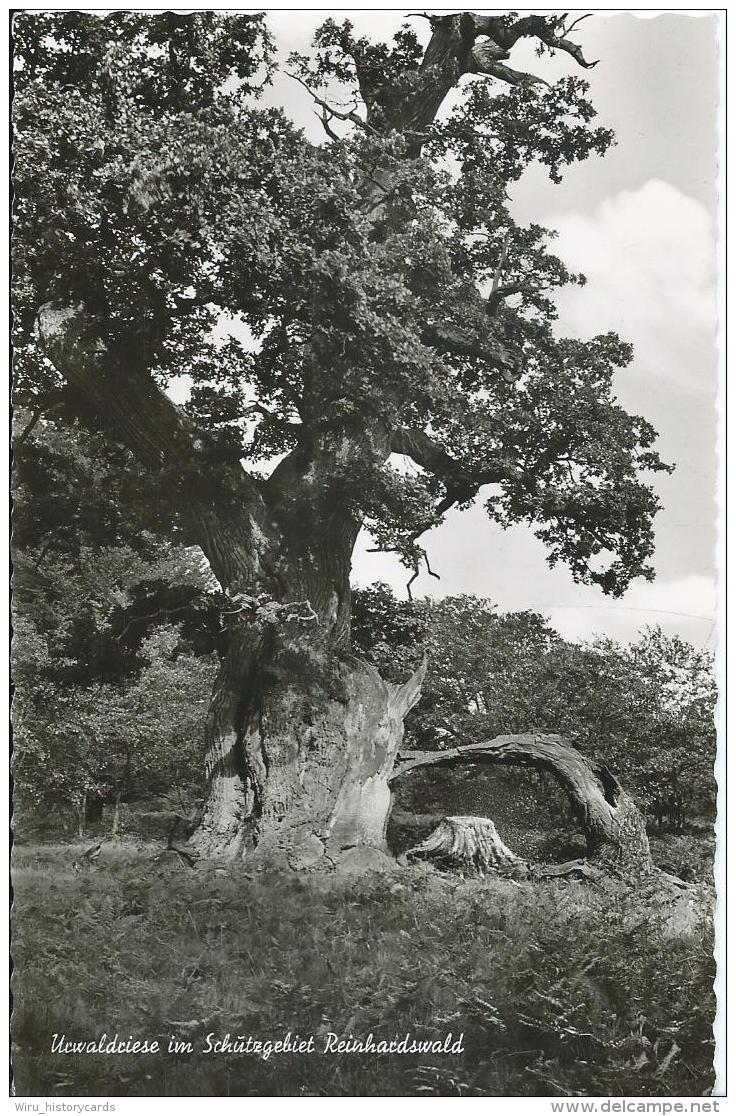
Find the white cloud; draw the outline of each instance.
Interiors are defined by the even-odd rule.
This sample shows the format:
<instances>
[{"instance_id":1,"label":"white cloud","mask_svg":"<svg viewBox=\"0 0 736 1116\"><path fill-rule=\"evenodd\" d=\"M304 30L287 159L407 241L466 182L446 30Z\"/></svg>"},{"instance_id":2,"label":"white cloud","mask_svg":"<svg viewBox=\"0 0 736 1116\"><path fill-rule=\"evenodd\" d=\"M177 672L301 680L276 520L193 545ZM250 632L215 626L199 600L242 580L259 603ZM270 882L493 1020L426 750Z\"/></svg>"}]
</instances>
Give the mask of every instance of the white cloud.
<instances>
[{"instance_id":1,"label":"white cloud","mask_svg":"<svg viewBox=\"0 0 736 1116\"><path fill-rule=\"evenodd\" d=\"M574 211L549 215L543 224L560 232L554 248L572 270L585 272L589 282L583 289L566 289L558 295L561 332L584 336L615 329L635 346L635 371L643 375L661 377L690 389L701 387L712 393L714 387L715 297L715 247L713 223L706 208L668 183L654 178L635 191L624 191L604 200L592 215Z\"/></svg>"}]
</instances>

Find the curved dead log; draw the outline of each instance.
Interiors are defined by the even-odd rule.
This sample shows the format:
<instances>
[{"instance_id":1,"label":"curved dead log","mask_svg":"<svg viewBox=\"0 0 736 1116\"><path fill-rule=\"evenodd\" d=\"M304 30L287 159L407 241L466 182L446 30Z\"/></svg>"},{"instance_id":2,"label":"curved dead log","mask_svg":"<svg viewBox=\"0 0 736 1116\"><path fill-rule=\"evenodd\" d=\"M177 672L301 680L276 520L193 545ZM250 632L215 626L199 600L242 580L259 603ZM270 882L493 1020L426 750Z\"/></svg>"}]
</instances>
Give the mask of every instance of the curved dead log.
<instances>
[{"instance_id":1,"label":"curved dead log","mask_svg":"<svg viewBox=\"0 0 736 1116\"><path fill-rule=\"evenodd\" d=\"M586 838L589 863L630 874L649 875L654 871L644 819L638 808L605 764L589 760L559 736L550 734L518 734L499 736L487 741L435 752L401 751L391 778L392 782L424 767L433 766L451 767L469 763L515 765L546 771L553 775L567 793L575 816Z\"/></svg>"},{"instance_id":2,"label":"curved dead log","mask_svg":"<svg viewBox=\"0 0 736 1116\"><path fill-rule=\"evenodd\" d=\"M505 875L527 875L528 863L511 851L500 838L495 825L489 818L470 816L453 816L444 818L436 829L422 842L404 853L404 858L431 859L456 870L473 872L483 876L487 872Z\"/></svg>"}]
</instances>

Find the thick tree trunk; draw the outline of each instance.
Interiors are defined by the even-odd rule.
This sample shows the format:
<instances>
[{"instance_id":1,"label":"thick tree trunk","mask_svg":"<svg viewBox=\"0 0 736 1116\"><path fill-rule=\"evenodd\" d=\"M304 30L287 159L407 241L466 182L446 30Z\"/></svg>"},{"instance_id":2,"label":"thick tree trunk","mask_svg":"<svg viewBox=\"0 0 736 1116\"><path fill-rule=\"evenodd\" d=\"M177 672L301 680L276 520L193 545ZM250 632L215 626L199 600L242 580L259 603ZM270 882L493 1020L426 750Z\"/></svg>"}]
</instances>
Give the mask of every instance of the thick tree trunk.
<instances>
[{"instance_id":1,"label":"thick tree trunk","mask_svg":"<svg viewBox=\"0 0 736 1116\"><path fill-rule=\"evenodd\" d=\"M230 859L245 858L274 868L326 868L345 862L372 850L378 863L386 852L385 838L391 800L389 781L403 736L403 716L419 697L424 664L403 687L384 682L372 666L345 655L297 666L250 655L249 672L243 670L247 653L232 652L218 679L208 721L209 751L207 761L210 789L201 825L191 842L200 855Z\"/></svg>"},{"instance_id":2,"label":"thick tree trunk","mask_svg":"<svg viewBox=\"0 0 736 1116\"><path fill-rule=\"evenodd\" d=\"M554 735L524 734L497 737L488 741L436 752L402 752L392 777L393 781L425 766L453 766L470 763L491 763L526 766L550 772L567 792L573 812L586 838L589 863L628 874L651 875L653 867L644 818L636 805L604 764L589 760L573 747Z\"/></svg>"}]
</instances>

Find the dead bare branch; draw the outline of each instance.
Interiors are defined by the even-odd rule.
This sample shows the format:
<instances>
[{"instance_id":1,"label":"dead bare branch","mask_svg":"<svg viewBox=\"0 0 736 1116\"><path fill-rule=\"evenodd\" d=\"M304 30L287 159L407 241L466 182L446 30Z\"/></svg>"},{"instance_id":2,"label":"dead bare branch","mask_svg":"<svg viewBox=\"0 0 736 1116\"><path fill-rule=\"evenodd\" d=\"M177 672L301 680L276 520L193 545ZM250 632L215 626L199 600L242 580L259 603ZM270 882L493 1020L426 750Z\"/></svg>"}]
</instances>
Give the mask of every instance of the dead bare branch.
<instances>
[{"instance_id":1,"label":"dead bare branch","mask_svg":"<svg viewBox=\"0 0 736 1116\"><path fill-rule=\"evenodd\" d=\"M358 114L354 109L347 112L342 112L332 106L326 101L318 96L312 88L297 75L289 71L285 71L287 76L298 82L310 95L318 106L330 117L343 121L350 121L364 130L373 133L373 129Z\"/></svg>"},{"instance_id":2,"label":"dead bare branch","mask_svg":"<svg viewBox=\"0 0 736 1116\"><path fill-rule=\"evenodd\" d=\"M562 30L563 35L568 36L572 33L576 26L582 22L582 21L591 17L593 13L587 13L575 19L568 27L563 24L561 31Z\"/></svg>"}]
</instances>

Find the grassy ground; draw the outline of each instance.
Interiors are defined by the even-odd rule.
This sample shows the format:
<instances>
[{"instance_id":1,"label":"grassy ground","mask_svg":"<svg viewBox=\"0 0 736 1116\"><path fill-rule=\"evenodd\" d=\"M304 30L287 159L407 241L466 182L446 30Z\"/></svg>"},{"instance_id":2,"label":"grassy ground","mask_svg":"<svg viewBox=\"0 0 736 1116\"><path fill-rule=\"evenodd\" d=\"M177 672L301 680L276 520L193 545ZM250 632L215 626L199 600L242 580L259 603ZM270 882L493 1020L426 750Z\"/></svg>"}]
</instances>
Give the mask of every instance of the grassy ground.
<instances>
[{"instance_id":1,"label":"grassy ground","mask_svg":"<svg viewBox=\"0 0 736 1116\"><path fill-rule=\"evenodd\" d=\"M448 879L426 868L363 877L247 876L242 869L184 868L174 857L156 860L158 848L130 842L106 845L97 866L74 875L72 864L82 845L16 846L14 857L14 1061L17 1096L399 1095L700 1095L712 1082L713 961L709 926L685 940L664 942L639 910L574 882L536 884ZM326 1033L391 1039L408 1031L419 1040L464 1032L464 1054L393 1055L320 1053ZM93 1039L104 1033L161 1039L164 1049L171 1033L193 1038L193 1055L52 1055L53 1033L75 1040ZM276 1040L289 1031L315 1035L315 1054L202 1055L202 1036L229 1032Z\"/></svg>"}]
</instances>

